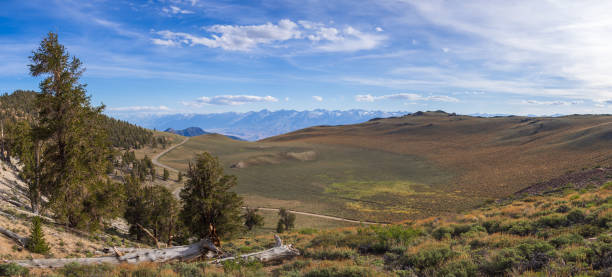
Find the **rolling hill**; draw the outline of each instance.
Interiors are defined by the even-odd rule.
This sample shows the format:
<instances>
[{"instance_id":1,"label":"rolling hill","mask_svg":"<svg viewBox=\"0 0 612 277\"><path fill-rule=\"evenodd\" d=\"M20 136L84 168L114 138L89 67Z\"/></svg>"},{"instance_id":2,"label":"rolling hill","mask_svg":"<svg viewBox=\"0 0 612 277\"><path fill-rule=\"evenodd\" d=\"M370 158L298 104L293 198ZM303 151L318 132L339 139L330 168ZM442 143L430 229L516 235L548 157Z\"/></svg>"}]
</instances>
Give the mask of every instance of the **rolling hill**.
<instances>
[{"instance_id":1,"label":"rolling hill","mask_svg":"<svg viewBox=\"0 0 612 277\"><path fill-rule=\"evenodd\" d=\"M188 162L196 152L209 151L220 157L227 169L227 173L237 175L239 180L238 192L244 195L250 205L272 207L286 207L370 221L393 221L462 211L511 194L538 182L551 179L572 170L612 165L612 115L580 115L538 118L512 116L487 118L454 115L441 112L419 112L412 115L395 118L377 119L354 125L313 127L255 142L239 142L215 135L207 135L193 138L187 143L162 157L159 161L185 171Z\"/></svg>"}]
</instances>

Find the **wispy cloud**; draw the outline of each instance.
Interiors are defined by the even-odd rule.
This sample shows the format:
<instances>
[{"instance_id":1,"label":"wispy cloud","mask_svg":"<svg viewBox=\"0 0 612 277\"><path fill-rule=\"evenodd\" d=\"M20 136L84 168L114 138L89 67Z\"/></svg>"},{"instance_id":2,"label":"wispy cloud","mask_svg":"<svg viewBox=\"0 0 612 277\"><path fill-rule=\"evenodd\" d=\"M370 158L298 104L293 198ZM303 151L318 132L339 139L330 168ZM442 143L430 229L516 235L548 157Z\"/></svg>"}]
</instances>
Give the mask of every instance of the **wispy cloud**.
<instances>
[{"instance_id":1,"label":"wispy cloud","mask_svg":"<svg viewBox=\"0 0 612 277\"><path fill-rule=\"evenodd\" d=\"M321 102L323 101L323 97L319 96L312 96L312 98L316 101Z\"/></svg>"},{"instance_id":2,"label":"wispy cloud","mask_svg":"<svg viewBox=\"0 0 612 277\"><path fill-rule=\"evenodd\" d=\"M612 9L612 2L590 1L525 1L500 2L480 0L468 1L449 1L435 0L427 1L407 0L402 3L407 3L427 22L443 28L455 36L431 34L429 43L436 47L451 49L443 55L451 57L453 62L468 62L476 67L457 66L455 72L460 73L468 71L486 73L489 83L495 82L491 77L507 81L521 80L523 88L521 94L528 90L530 94L543 87L557 86L567 88L569 92L549 90L552 96L569 95L569 97L578 97L582 95L593 100L601 98L612 99L612 78L608 77L612 69L612 55L608 46L612 44L610 28L612 21L608 11Z\"/></svg>"},{"instance_id":3,"label":"wispy cloud","mask_svg":"<svg viewBox=\"0 0 612 277\"><path fill-rule=\"evenodd\" d=\"M162 11L167 14L171 15L182 14L193 14L194 12L189 10L183 9L179 8L181 7L173 6L168 6L170 7L166 7L162 8ZM194 4L195 6L195 3Z\"/></svg>"},{"instance_id":4,"label":"wispy cloud","mask_svg":"<svg viewBox=\"0 0 612 277\"><path fill-rule=\"evenodd\" d=\"M380 45L387 37L381 34L363 32L350 26L340 29L329 27L323 24L304 21L295 22L288 19L283 19L275 24L270 22L259 25L214 25L203 29L212 35L208 37L181 32L175 32L168 30L157 31L158 38L153 38L152 43L165 46L189 45L191 46L200 45L212 48L219 48L231 51L249 51L261 45L269 45L294 40L306 40L314 44L314 50L329 52L347 52L372 49Z\"/></svg>"},{"instance_id":5,"label":"wispy cloud","mask_svg":"<svg viewBox=\"0 0 612 277\"><path fill-rule=\"evenodd\" d=\"M580 100L574 101L563 101L557 100L559 101L549 101L529 100L524 100L520 103L530 105L538 105L557 106L566 106L583 104L585 102Z\"/></svg>"},{"instance_id":6,"label":"wispy cloud","mask_svg":"<svg viewBox=\"0 0 612 277\"><path fill-rule=\"evenodd\" d=\"M195 101L187 102L182 102L183 105L196 107L200 107L206 105L242 105L247 103L266 102L276 102L279 100L277 98L270 96L239 95L217 95L219 96L208 97L204 96L199 98Z\"/></svg>"},{"instance_id":7,"label":"wispy cloud","mask_svg":"<svg viewBox=\"0 0 612 277\"><path fill-rule=\"evenodd\" d=\"M459 99L452 97L444 95L439 95L423 96L418 94L410 93L399 93L397 94L391 94L378 96L374 96L370 94L360 95L355 95L355 100L359 102L372 102L382 100L399 100L420 101L429 101L452 102L459 102Z\"/></svg>"}]
</instances>

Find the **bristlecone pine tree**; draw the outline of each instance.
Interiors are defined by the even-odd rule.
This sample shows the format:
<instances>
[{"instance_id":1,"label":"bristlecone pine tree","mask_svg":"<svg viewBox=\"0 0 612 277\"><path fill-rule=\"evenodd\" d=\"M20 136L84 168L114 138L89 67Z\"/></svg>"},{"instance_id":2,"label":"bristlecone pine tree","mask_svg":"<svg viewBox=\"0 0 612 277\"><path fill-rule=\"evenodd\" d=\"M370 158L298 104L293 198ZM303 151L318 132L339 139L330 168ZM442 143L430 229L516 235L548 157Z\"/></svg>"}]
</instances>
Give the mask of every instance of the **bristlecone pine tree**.
<instances>
[{"instance_id":1,"label":"bristlecone pine tree","mask_svg":"<svg viewBox=\"0 0 612 277\"><path fill-rule=\"evenodd\" d=\"M180 193L183 205L180 215L182 221L191 234L200 238L207 238L220 247L220 237L227 238L237 233L242 228L241 213L242 199L234 192L230 190L237 185L237 180L235 176L228 175L224 175L222 166L217 158L206 152L196 156L194 164L189 163L189 169L187 173L188 180Z\"/></svg>"},{"instance_id":2,"label":"bristlecone pine tree","mask_svg":"<svg viewBox=\"0 0 612 277\"><path fill-rule=\"evenodd\" d=\"M102 124L102 114L103 106L95 107L90 104L90 97L86 95L85 85L78 82L84 71L80 59L70 56L59 42L56 34L50 32L30 58L32 63L29 67L32 76L45 76L40 85L41 93L37 95L36 104L39 116L38 125L35 133L37 137L33 141L44 141L45 146L40 158L40 189L49 200L49 206L58 220L72 227L92 230L100 228L102 221L119 215L122 201L121 187L110 181L105 173L108 161L107 157L110 152L109 141Z\"/></svg>"},{"instance_id":3,"label":"bristlecone pine tree","mask_svg":"<svg viewBox=\"0 0 612 277\"><path fill-rule=\"evenodd\" d=\"M165 168L164 167L163 176L163 180L166 181L169 179L169 171Z\"/></svg>"},{"instance_id":4,"label":"bristlecone pine tree","mask_svg":"<svg viewBox=\"0 0 612 277\"><path fill-rule=\"evenodd\" d=\"M285 231L288 231L294 228L295 224L295 220L296 218L295 214L289 212L284 208L280 208L279 213L279 220L277 224L277 233L281 233Z\"/></svg>"},{"instance_id":5,"label":"bristlecone pine tree","mask_svg":"<svg viewBox=\"0 0 612 277\"><path fill-rule=\"evenodd\" d=\"M259 209L246 207L244 216L244 223L248 231L250 231L255 227L259 227L263 226L264 220L263 216L259 215L258 213Z\"/></svg>"},{"instance_id":6,"label":"bristlecone pine tree","mask_svg":"<svg viewBox=\"0 0 612 277\"><path fill-rule=\"evenodd\" d=\"M50 249L44 237L44 234L42 228L42 219L36 215L32 220L31 234L28 240L26 247L30 252L42 254L47 254Z\"/></svg>"}]
</instances>

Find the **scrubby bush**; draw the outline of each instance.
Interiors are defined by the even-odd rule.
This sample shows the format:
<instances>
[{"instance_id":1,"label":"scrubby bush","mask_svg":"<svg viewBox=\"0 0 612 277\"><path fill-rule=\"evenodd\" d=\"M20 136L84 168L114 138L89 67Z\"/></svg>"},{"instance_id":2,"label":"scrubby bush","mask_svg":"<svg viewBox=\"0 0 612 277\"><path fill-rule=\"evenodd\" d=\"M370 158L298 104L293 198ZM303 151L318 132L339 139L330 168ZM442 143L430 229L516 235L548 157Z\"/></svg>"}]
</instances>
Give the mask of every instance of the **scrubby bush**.
<instances>
[{"instance_id":1,"label":"scrubby bush","mask_svg":"<svg viewBox=\"0 0 612 277\"><path fill-rule=\"evenodd\" d=\"M573 210L567 214L567 220L569 225L573 224L582 223L585 219L585 215L583 211L576 209Z\"/></svg>"},{"instance_id":2,"label":"scrubby bush","mask_svg":"<svg viewBox=\"0 0 612 277\"><path fill-rule=\"evenodd\" d=\"M568 221L566 217L562 215L558 214L555 214L551 215L542 217L537 221L538 225L543 226L541 227L559 228L557 227L567 226Z\"/></svg>"},{"instance_id":3,"label":"scrubby bush","mask_svg":"<svg viewBox=\"0 0 612 277\"><path fill-rule=\"evenodd\" d=\"M112 266L107 264L91 265L83 265L76 263L69 263L62 268L57 271L62 275L68 277L93 276L108 276L113 270Z\"/></svg>"},{"instance_id":4,"label":"scrubby bush","mask_svg":"<svg viewBox=\"0 0 612 277\"><path fill-rule=\"evenodd\" d=\"M519 244L516 248L524 259L520 266L524 269L533 270L538 270L545 266L548 262L556 256L554 250L553 246L547 242L543 241L537 241L531 240Z\"/></svg>"},{"instance_id":5,"label":"scrubby bush","mask_svg":"<svg viewBox=\"0 0 612 277\"><path fill-rule=\"evenodd\" d=\"M308 272L303 275L305 277L364 277L377 276L376 272L369 268L364 267L350 266L345 267L327 267L314 269Z\"/></svg>"},{"instance_id":6,"label":"scrubby bush","mask_svg":"<svg viewBox=\"0 0 612 277\"><path fill-rule=\"evenodd\" d=\"M524 236L534 233L536 229L531 222L524 220L518 220L520 221L516 221L502 225L501 228L504 231L508 233L517 235Z\"/></svg>"},{"instance_id":7,"label":"scrubby bush","mask_svg":"<svg viewBox=\"0 0 612 277\"><path fill-rule=\"evenodd\" d=\"M353 249L349 248L345 248L323 247L325 248L309 249L304 250L304 257L320 260L336 260L349 259L353 257L357 256L357 252Z\"/></svg>"},{"instance_id":8,"label":"scrubby bush","mask_svg":"<svg viewBox=\"0 0 612 277\"><path fill-rule=\"evenodd\" d=\"M18 265L14 263L8 263L6 264L0 264L0 276L28 276L30 270L26 268Z\"/></svg>"},{"instance_id":9,"label":"scrubby bush","mask_svg":"<svg viewBox=\"0 0 612 277\"><path fill-rule=\"evenodd\" d=\"M565 234L557 237L551 240L550 241L551 244L558 248L562 246L568 245L570 244L579 243L583 241L584 239L581 235L573 233L569 233L571 234Z\"/></svg>"},{"instance_id":10,"label":"scrubby bush","mask_svg":"<svg viewBox=\"0 0 612 277\"><path fill-rule=\"evenodd\" d=\"M417 250L412 253L407 253L402 256L398 256L397 260L389 259L387 261L389 265L395 268L402 269L414 268L415 269L422 270L438 266L456 255L457 253L451 250L448 245L434 245Z\"/></svg>"},{"instance_id":11,"label":"scrubby bush","mask_svg":"<svg viewBox=\"0 0 612 277\"><path fill-rule=\"evenodd\" d=\"M504 275L514 267L520 264L523 259L517 250L513 248L507 248L503 249L492 255L480 265L480 270L488 275Z\"/></svg>"},{"instance_id":12,"label":"scrubby bush","mask_svg":"<svg viewBox=\"0 0 612 277\"><path fill-rule=\"evenodd\" d=\"M465 277L476 276L478 268L474 262L470 260L462 259L463 260L452 261L446 264L437 272L436 276L457 277Z\"/></svg>"},{"instance_id":13,"label":"scrubby bush","mask_svg":"<svg viewBox=\"0 0 612 277\"><path fill-rule=\"evenodd\" d=\"M453 229L449 227L444 226L436 228L432 232L432 236L438 240L449 239L451 238L453 231Z\"/></svg>"}]
</instances>

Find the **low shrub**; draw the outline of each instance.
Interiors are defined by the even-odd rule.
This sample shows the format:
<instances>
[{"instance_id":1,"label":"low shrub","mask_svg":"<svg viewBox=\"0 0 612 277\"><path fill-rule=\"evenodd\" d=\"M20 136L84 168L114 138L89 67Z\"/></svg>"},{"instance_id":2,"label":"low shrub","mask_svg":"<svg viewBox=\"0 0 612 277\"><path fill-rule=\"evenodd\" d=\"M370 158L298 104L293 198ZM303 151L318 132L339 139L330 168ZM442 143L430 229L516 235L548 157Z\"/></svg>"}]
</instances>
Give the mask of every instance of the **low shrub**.
<instances>
[{"instance_id":1,"label":"low shrub","mask_svg":"<svg viewBox=\"0 0 612 277\"><path fill-rule=\"evenodd\" d=\"M113 267L107 264L91 265L83 265L76 263L69 263L62 268L57 271L62 275L68 277L93 276L102 276L109 275L113 271Z\"/></svg>"},{"instance_id":2,"label":"low shrub","mask_svg":"<svg viewBox=\"0 0 612 277\"><path fill-rule=\"evenodd\" d=\"M389 256L387 260L387 265L393 268L400 269L410 269L410 268L422 270L438 266L456 255L457 253L451 250L448 245L434 245L416 249L411 253L406 253L403 255L397 255L396 260Z\"/></svg>"},{"instance_id":3,"label":"low shrub","mask_svg":"<svg viewBox=\"0 0 612 277\"><path fill-rule=\"evenodd\" d=\"M353 266L339 267L327 267L314 269L308 272L307 272L302 276L306 277L362 277L379 276L372 269L364 267Z\"/></svg>"},{"instance_id":4,"label":"low shrub","mask_svg":"<svg viewBox=\"0 0 612 277\"><path fill-rule=\"evenodd\" d=\"M534 233L536 229L531 222L524 220L518 220L520 221L516 221L506 224L502 225L501 229L507 233L521 236L525 236Z\"/></svg>"},{"instance_id":5,"label":"low shrub","mask_svg":"<svg viewBox=\"0 0 612 277\"><path fill-rule=\"evenodd\" d=\"M446 239L450 239L452 235L453 231L453 229L449 227L444 226L436 228L432 231L432 235L435 239L440 240Z\"/></svg>"},{"instance_id":6,"label":"low shrub","mask_svg":"<svg viewBox=\"0 0 612 277\"><path fill-rule=\"evenodd\" d=\"M530 240L517 245L516 249L518 250L520 255L523 257L523 261L521 264L522 269L534 270L538 270L542 268L552 259L556 256L554 250L554 246L553 246L547 242L543 241Z\"/></svg>"},{"instance_id":7,"label":"low shrub","mask_svg":"<svg viewBox=\"0 0 612 277\"><path fill-rule=\"evenodd\" d=\"M304 257L320 260L336 260L349 259L357 256L357 252L353 249L349 248L333 248L324 247L326 248L310 249L306 249L304 253Z\"/></svg>"},{"instance_id":8,"label":"low shrub","mask_svg":"<svg viewBox=\"0 0 612 277\"><path fill-rule=\"evenodd\" d=\"M544 216L537 220L537 224L543 227L557 228L559 227L566 226L568 225L568 221L566 217L566 216L558 214L551 214L553 215Z\"/></svg>"},{"instance_id":9,"label":"low shrub","mask_svg":"<svg viewBox=\"0 0 612 277\"><path fill-rule=\"evenodd\" d=\"M523 261L522 257L516 249L512 248L505 248L507 249L502 249L490 256L481 264L479 269L483 272L488 275L505 275L514 267L519 265Z\"/></svg>"},{"instance_id":10,"label":"low shrub","mask_svg":"<svg viewBox=\"0 0 612 277\"><path fill-rule=\"evenodd\" d=\"M573 224L582 223L585 219L585 215L583 211L576 209L573 210L567 214L567 220L569 225Z\"/></svg>"},{"instance_id":11,"label":"low shrub","mask_svg":"<svg viewBox=\"0 0 612 277\"><path fill-rule=\"evenodd\" d=\"M581 235L573 233L569 233L571 234L565 234L552 239L549 242L556 247L559 248L563 246L571 244L580 243L584 241L584 239Z\"/></svg>"},{"instance_id":12,"label":"low shrub","mask_svg":"<svg viewBox=\"0 0 612 277\"><path fill-rule=\"evenodd\" d=\"M14 263L9 263L5 264L0 264L0 276L28 276L29 272L29 269L18 265Z\"/></svg>"},{"instance_id":13,"label":"low shrub","mask_svg":"<svg viewBox=\"0 0 612 277\"><path fill-rule=\"evenodd\" d=\"M438 270L436 274L437 276L458 277L468 277L477 275L478 267L473 261L465 259L461 259L463 260L452 261L448 263L443 266Z\"/></svg>"}]
</instances>

